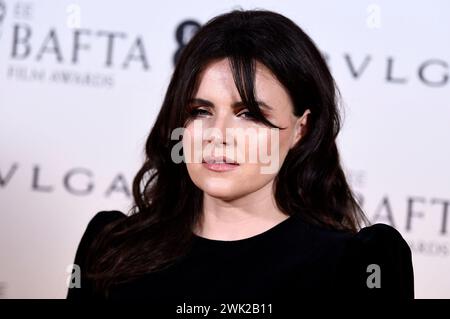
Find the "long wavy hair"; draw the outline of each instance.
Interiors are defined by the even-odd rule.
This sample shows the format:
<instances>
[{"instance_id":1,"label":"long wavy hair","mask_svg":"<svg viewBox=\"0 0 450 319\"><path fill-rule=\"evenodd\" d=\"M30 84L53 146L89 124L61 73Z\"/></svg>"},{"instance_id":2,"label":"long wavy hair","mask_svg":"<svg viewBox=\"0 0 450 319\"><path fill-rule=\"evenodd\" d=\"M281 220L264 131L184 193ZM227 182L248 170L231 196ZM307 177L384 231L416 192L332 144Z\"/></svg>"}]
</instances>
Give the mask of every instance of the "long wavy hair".
<instances>
[{"instance_id":1,"label":"long wavy hair","mask_svg":"<svg viewBox=\"0 0 450 319\"><path fill-rule=\"evenodd\" d=\"M365 224L369 223L349 186L342 168L336 142L336 138L341 127L339 92L324 58L312 40L293 21L282 15L271 11L238 9L215 17L202 26L188 43L179 56L161 108L145 144L145 161L133 180L133 192L134 204L127 217L107 225L94 241L87 259L88 277L95 281L95 290L107 296L112 285L127 282L150 272L160 271L181 259L189 252L193 237L192 230L202 213L203 192L191 181L185 163L174 163L171 158L171 150L178 141L170 139L174 128L184 127L191 117L189 102L199 85L199 75L212 61L223 58L228 59L240 97L256 120L268 126L276 127L263 116L255 100L254 91L255 65L257 61L267 66L289 93L293 102L295 115L300 116L306 109L310 109L306 135L289 151L275 179L273 192L278 208L287 215L300 214L305 221L331 229L356 232Z\"/></svg>"}]
</instances>

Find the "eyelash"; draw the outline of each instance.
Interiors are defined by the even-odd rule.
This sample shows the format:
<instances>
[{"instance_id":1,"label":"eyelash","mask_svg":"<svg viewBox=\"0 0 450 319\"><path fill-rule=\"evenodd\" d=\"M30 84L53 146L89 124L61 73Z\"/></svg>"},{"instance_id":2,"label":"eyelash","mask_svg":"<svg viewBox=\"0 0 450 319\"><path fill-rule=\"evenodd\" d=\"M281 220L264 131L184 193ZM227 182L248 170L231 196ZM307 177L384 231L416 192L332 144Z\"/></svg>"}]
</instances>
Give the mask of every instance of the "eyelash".
<instances>
[{"instance_id":1,"label":"eyelash","mask_svg":"<svg viewBox=\"0 0 450 319\"><path fill-rule=\"evenodd\" d=\"M190 112L191 116L195 117L199 115L202 112L207 112L205 113L210 114L209 112L203 109L195 109ZM245 114L246 114L246 118L249 120L255 120L255 117L251 114L252 113L248 111L246 112L240 113L240 115Z\"/></svg>"}]
</instances>

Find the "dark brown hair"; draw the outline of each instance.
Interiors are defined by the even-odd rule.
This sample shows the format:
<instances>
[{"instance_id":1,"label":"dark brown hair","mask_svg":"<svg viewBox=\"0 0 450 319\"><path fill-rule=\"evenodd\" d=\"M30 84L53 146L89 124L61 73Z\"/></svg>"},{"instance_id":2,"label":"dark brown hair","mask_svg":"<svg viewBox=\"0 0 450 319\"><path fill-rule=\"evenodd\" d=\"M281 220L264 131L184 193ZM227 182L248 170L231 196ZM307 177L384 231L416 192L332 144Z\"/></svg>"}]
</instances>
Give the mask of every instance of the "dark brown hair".
<instances>
[{"instance_id":1,"label":"dark brown hair","mask_svg":"<svg viewBox=\"0 0 450 319\"><path fill-rule=\"evenodd\" d=\"M183 50L177 62L161 108L145 144L145 161L133 180L134 205L127 218L107 226L94 242L87 263L89 277L94 280L98 291L106 294L111 285L129 281L146 273L163 269L185 256L191 246L193 225L197 222L202 212L203 191L194 185L189 176L184 162L177 164L171 160L171 150L177 141L171 140L171 133L175 128L184 127L190 117L187 104L199 86L199 74L214 60L228 57L236 85L242 100L257 120L269 126L273 126L263 115L259 109L254 97L255 61L267 66L289 93L293 102L295 115L300 116L307 109L311 110L308 120L308 132L288 153L275 179L274 196L279 209L288 215L299 214L308 222L332 229L357 232L363 223L368 223L349 186L342 168L335 140L341 125L338 100L338 90L322 55L313 42L293 21L278 13L262 10L235 10L213 18L201 27Z\"/></svg>"}]
</instances>

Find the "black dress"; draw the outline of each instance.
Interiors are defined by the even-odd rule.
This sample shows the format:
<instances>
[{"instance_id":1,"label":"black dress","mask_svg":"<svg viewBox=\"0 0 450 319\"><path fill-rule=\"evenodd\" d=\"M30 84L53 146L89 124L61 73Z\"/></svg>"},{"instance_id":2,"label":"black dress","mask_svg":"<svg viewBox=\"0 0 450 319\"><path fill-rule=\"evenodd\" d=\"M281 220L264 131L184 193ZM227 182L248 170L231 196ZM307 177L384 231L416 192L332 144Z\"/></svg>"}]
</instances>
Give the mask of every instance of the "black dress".
<instances>
[{"instance_id":1,"label":"black dress","mask_svg":"<svg viewBox=\"0 0 450 319\"><path fill-rule=\"evenodd\" d=\"M248 302L295 301L304 298L414 298L414 286L412 260L410 248L396 229L384 224L376 224L362 229L356 234L340 231L329 230L305 222L298 214L294 214L261 234L240 240L226 241L207 239L195 235L191 251L177 263L164 270L146 275L129 283L114 286L110 294L109 299L144 299L149 302L160 302L169 301L174 303L193 302L220 302L233 301ZM127 217L123 213L116 211L101 211L90 221L78 247L74 264L83 265L87 247L102 227L113 220ZM89 299L94 297L91 287L92 283L87 280L81 268L81 288L68 288L67 299Z\"/></svg>"}]
</instances>

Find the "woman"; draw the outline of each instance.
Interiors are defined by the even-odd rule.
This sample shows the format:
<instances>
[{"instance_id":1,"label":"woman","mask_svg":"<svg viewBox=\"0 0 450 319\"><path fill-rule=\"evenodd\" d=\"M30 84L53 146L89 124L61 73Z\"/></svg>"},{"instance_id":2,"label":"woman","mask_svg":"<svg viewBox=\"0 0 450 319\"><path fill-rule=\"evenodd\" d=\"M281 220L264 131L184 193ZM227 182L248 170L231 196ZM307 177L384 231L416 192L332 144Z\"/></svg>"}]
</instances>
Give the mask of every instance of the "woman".
<instances>
[{"instance_id":1,"label":"woman","mask_svg":"<svg viewBox=\"0 0 450 319\"><path fill-rule=\"evenodd\" d=\"M302 297L359 297L414 298L413 272L410 249L400 234L392 227L381 224L369 225L346 180L340 161L335 139L340 128L336 86L324 59L311 39L293 22L280 14L262 10L250 11L236 10L212 19L196 33L179 57L162 106L146 143L146 160L133 181L134 207L127 216L117 211L100 211L90 222L77 250L75 262L81 268L81 288L70 288L67 297L71 299L94 298L140 298L157 301L271 301Z\"/></svg>"}]
</instances>

